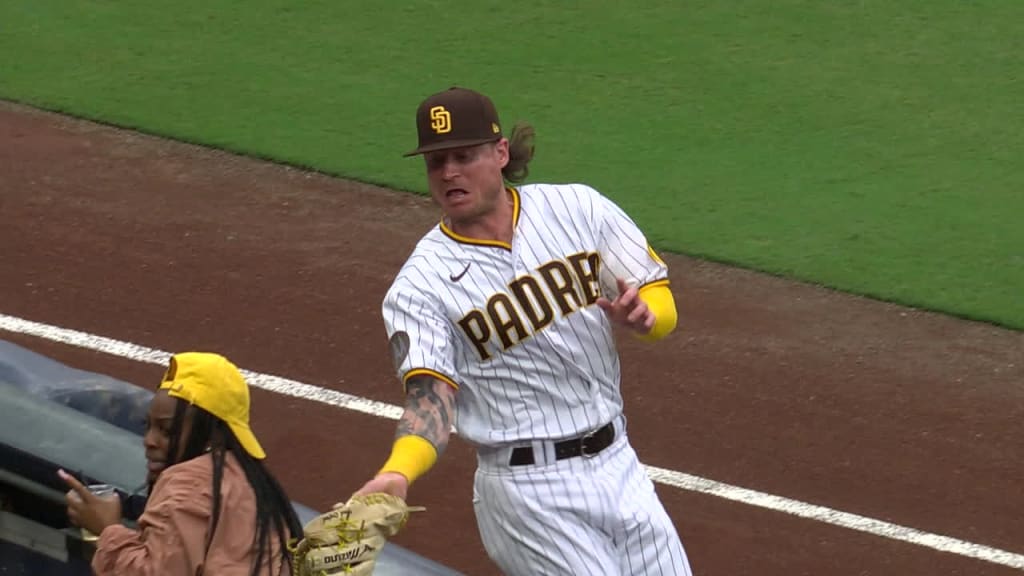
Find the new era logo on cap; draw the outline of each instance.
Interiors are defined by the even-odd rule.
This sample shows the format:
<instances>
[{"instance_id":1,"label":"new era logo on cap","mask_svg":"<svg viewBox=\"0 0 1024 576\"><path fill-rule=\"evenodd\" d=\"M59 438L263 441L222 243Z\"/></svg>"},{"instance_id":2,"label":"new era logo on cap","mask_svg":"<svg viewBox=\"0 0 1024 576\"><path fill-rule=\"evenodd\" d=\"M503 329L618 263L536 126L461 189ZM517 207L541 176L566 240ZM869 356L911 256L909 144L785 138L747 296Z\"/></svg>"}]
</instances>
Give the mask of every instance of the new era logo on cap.
<instances>
[{"instance_id":1,"label":"new era logo on cap","mask_svg":"<svg viewBox=\"0 0 1024 576\"><path fill-rule=\"evenodd\" d=\"M417 148L405 155L410 156L433 151L471 146L500 140L502 136L497 112L492 102L487 96L465 88L454 87L429 97L420 104L416 114L419 143Z\"/></svg>"}]
</instances>

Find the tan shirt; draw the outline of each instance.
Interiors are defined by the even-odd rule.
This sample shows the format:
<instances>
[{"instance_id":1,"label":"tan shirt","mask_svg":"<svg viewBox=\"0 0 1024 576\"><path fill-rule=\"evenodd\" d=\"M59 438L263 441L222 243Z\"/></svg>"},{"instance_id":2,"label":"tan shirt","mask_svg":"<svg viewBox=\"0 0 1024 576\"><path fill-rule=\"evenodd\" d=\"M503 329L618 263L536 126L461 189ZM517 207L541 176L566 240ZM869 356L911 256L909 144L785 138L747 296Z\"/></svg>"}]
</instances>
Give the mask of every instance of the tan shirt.
<instances>
[{"instance_id":1,"label":"tan shirt","mask_svg":"<svg viewBox=\"0 0 1024 576\"><path fill-rule=\"evenodd\" d=\"M96 576L129 576L142 575L194 576L204 573L209 576L248 576L251 572L254 549L255 519L255 495L235 457L229 453L226 457L221 492L221 516L207 555L204 560L205 542L211 519L213 460L209 454L172 466L160 474L138 523L139 531L120 525L109 526L101 533L91 565ZM264 566L260 576L279 576L280 548L272 537L273 564ZM291 575L289 567L282 574Z\"/></svg>"}]
</instances>

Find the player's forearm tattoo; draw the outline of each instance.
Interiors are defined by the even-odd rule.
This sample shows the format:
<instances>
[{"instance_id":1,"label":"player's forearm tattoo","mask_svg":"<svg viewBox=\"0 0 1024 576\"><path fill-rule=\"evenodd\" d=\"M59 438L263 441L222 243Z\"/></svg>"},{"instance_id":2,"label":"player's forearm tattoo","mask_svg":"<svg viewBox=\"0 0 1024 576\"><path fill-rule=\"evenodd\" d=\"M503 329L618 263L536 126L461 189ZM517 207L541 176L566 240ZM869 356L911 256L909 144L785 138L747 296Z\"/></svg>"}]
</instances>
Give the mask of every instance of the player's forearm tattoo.
<instances>
[{"instance_id":1,"label":"player's forearm tattoo","mask_svg":"<svg viewBox=\"0 0 1024 576\"><path fill-rule=\"evenodd\" d=\"M454 413L454 391L445 383L427 375L411 377L406 386L407 391L405 409L397 428L396 437L411 435L421 436L433 444L439 456L447 446L450 434L452 417Z\"/></svg>"}]
</instances>

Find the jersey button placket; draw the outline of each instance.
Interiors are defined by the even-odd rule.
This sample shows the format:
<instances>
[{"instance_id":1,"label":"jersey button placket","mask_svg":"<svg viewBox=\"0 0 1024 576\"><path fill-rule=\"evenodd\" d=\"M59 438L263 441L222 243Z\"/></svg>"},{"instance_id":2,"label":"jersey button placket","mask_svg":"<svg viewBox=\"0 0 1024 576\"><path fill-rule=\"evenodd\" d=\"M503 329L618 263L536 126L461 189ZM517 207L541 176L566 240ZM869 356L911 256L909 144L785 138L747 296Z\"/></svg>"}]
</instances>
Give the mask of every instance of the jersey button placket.
<instances>
[{"instance_id":1,"label":"jersey button placket","mask_svg":"<svg viewBox=\"0 0 1024 576\"><path fill-rule=\"evenodd\" d=\"M518 243L515 236L513 236L511 247L509 252L510 264L512 271L513 278L517 278L527 273L525 265L520 257L520 251Z\"/></svg>"}]
</instances>

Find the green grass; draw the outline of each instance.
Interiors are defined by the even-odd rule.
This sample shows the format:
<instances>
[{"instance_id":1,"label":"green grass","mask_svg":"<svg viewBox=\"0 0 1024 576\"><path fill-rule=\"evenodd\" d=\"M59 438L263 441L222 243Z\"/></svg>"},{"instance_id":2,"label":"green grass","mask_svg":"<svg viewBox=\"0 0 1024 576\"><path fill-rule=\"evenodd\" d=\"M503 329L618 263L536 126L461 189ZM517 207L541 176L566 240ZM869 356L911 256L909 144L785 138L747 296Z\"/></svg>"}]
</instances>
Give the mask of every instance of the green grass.
<instances>
[{"instance_id":1,"label":"green grass","mask_svg":"<svg viewBox=\"0 0 1024 576\"><path fill-rule=\"evenodd\" d=\"M415 0L394 2L180 0L172 5L138 1L7 0L0 5L0 97L411 191L425 190L421 162L400 157L415 141L413 113L421 98L455 83L475 87L492 94L505 121L532 120L540 135L532 180L588 182L618 201L644 228L658 248L742 265L885 299L1024 329L1024 105L1024 2L1013 0L861 0L857 2L765 1L523 2Z\"/></svg>"}]
</instances>

